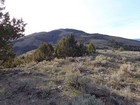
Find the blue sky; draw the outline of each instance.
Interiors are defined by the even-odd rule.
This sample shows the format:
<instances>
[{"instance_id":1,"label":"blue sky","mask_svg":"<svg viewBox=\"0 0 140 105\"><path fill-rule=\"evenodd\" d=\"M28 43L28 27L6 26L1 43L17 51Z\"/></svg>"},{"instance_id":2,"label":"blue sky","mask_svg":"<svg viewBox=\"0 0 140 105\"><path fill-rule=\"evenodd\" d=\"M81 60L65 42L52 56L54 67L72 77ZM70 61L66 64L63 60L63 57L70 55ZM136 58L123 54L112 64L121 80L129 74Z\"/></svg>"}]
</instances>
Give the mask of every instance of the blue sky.
<instances>
[{"instance_id":1,"label":"blue sky","mask_svg":"<svg viewBox=\"0 0 140 105\"><path fill-rule=\"evenodd\" d=\"M72 28L82 30L89 33L99 33L122 37L127 38L140 38L140 5L140 0L6 0L6 3L5 3L7 11L9 11L11 15L17 18L21 18L22 16L23 20L27 23L25 34L27 35L36 32L44 31L48 31L61 28Z\"/></svg>"}]
</instances>

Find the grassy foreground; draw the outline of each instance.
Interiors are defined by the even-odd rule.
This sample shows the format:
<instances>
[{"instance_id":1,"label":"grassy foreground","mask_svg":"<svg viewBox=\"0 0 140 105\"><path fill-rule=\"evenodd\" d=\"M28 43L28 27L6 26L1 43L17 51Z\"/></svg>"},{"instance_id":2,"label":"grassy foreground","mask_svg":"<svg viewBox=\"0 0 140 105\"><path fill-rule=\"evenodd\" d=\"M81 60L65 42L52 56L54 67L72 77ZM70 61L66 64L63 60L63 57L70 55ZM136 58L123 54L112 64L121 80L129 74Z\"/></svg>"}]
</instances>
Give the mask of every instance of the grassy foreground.
<instances>
[{"instance_id":1,"label":"grassy foreground","mask_svg":"<svg viewBox=\"0 0 140 105\"><path fill-rule=\"evenodd\" d=\"M34 62L14 68L6 69L0 69L0 105L140 105L140 52L128 52L124 51L122 52L114 51L116 52L100 50L92 56L79 57L73 58L69 57L65 59L59 59L55 58L54 60L50 61L44 61L37 63Z\"/></svg>"}]
</instances>

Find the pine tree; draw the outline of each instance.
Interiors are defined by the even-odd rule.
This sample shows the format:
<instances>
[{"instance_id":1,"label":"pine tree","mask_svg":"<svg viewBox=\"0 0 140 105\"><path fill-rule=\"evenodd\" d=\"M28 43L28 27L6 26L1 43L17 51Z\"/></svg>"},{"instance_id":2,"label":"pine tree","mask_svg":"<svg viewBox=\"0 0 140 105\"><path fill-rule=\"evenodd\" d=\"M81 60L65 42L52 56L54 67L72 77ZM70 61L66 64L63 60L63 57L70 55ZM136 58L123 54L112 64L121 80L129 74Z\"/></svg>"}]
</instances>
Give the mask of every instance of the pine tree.
<instances>
[{"instance_id":1,"label":"pine tree","mask_svg":"<svg viewBox=\"0 0 140 105\"><path fill-rule=\"evenodd\" d=\"M24 36L23 31L24 33L24 28L26 24L24 23L22 19L17 19L15 18L11 19L9 13L10 12L4 12L5 9L4 4L4 0L0 0L0 60L2 61L6 61L14 57L14 54L12 50L12 45L11 41L12 41L21 37Z\"/></svg>"}]
</instances>

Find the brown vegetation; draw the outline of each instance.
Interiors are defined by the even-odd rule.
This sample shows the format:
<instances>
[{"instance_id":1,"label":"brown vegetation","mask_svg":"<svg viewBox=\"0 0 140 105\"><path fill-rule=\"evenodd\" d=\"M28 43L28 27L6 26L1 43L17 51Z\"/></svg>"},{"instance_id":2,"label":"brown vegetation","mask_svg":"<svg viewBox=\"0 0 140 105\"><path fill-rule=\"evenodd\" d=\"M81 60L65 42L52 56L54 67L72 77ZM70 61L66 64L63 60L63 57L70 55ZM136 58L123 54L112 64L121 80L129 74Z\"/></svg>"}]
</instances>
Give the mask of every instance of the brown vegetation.
<instances>
[{"instance_id":1,"label":"brown vegetation","mask_svg":"<svg viewBox=\"0 0 140 105\"><path fill-rule=\"evenodd\" d=\"M91 56L78 57L72 58L74 57L66 57L65 59L61 59L55 58L55 60L38 62L39 63L32 62L21 65L19 67L8 69L0 69L0 105L140 105L140 64L140 52L128 52L124 51L122 52L118 51L114 51L106 50L108 51L101 50L97 50L97 52Z\"/></svg>"}]
</instances>

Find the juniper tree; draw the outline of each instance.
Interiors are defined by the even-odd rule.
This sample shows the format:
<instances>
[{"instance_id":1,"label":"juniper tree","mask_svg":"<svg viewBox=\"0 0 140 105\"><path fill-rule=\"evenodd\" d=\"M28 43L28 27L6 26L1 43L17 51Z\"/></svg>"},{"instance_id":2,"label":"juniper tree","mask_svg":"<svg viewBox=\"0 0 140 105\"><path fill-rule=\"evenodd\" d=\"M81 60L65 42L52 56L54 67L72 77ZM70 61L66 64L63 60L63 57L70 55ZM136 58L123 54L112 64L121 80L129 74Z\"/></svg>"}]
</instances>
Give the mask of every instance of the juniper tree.
<instances>
[{"instance_id":1,"label":"juniper tree","mask_svg":"<svg viewBox=\"0 0 140 105\"><path fill-rule=\"evenodd\" d=\"M53 57L54 50L52 45L47 43L43 43L45 44L41 44L38 49L37 48L33 55L33 57L34 61L38 61L39 62L43 60L51 60Z\"/></svg>"},{"instance_id":2,"label":"juniper tree","mask_svg":"<svg viewBox=\"0 0 140 105\"><path fill-rule=\"evenodd\" d=\"M65 57L63 58L68 57L72 57L76 56L76 48L77 44L76 46L77 41L76 43L74 36L71 34L70 34L65 37L61 39L60 39L55 48L55 53L56 57Z\"/></svg>"},{"instance_id":3,"label":"juniper tree","mask_svg":"<svg viewBox=\"0 0 140 105\"><path fill-rule=\"evenodd\" d=\"M5 9L4 4L4 0L0 0L0 59L1 61L5 61L10 59L14 57L14 55L12 51L12 41L21 37L25 35L23 33L25 29L24 28L26 24L24 23L22 19L10 18L9 12L4 12Z\"/></svg>"}]
</instances>

